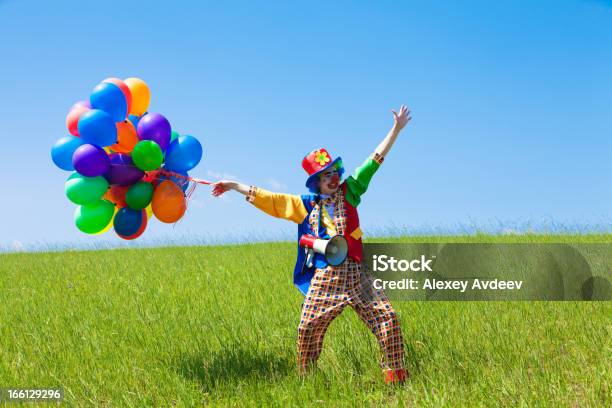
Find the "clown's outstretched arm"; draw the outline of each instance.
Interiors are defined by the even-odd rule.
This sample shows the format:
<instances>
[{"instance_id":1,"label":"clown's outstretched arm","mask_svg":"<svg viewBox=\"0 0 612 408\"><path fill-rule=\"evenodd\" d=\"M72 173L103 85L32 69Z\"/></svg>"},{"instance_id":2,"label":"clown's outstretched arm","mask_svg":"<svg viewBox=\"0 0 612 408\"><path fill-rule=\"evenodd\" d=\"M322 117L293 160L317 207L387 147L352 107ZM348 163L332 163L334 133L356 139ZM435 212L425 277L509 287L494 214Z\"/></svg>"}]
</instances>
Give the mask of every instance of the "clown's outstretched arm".
<instances>
[{"instance_id":1,"label":"clown's outstretched arm","mask_svg":"<svg viewBox=\"0 0 612 408\"><path fill-rule=\"evenodd\" d=\"M278 218L286 219L300 224L307 216L307 211L300 196L280 193L275 193L253 186L249 186L235 181L221 180L213 184L212 196L217 197L230 190L234 190L246 196L247 201L253 204L254 206L268 214Z\"/></svg>"},{"instance_id":2,"label":"clown's outstretched arm","mask_svg":"<svg viewBox=\"0 0 612 408\"><path fill-rule=\"evenodd\" d=\"M394 117L394 124L392 128L383 140L377 147L374 152L384 158L388 153L391 149L400 132L406 125L412 119L410 115L410 111L407 106L402 105L399 111L399 113L394 110L392 110Z\"/></svg>"}]
</instances>

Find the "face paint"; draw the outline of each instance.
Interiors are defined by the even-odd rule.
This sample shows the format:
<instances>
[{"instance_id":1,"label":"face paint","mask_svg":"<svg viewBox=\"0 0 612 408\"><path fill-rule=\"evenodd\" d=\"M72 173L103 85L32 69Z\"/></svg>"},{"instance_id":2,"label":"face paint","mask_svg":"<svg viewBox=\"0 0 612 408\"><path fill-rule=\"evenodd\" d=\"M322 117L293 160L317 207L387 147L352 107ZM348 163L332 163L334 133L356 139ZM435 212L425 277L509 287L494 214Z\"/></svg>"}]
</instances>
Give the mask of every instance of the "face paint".
<instances>
[{"instance_id":1,"label":"face paint","mask_svg":"<svg viewBox=\"0 0 612 408\"><path fill-rule=\"evenodd\" d=\"M324 172L321 176L321 192L324 194L331 194L335 192L338 188L340 177L338 171L335 169Z\"/></svg>"},{"instance_id":2,"label":"face paint","mask_svg":"<svg viewBox=\"0 0 612 408\"><path fill-rule=\"evenodd\" d=\"M322 181L325 182L332 180L335 176L337 180L339 177L339 175L337 170L333 169L334 170L329 170L323 173L321 176Z\"/></svg>"}]
</instances>

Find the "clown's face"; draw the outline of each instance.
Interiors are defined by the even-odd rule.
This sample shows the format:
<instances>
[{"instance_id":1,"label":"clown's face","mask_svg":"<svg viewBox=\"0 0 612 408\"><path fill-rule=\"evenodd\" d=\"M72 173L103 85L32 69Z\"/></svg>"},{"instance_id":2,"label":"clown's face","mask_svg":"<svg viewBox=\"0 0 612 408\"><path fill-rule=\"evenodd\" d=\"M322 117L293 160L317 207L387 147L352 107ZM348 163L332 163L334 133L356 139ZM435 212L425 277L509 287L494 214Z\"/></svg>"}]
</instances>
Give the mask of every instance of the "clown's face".
<instances>
[{"instance_id":1,"label":"clown's face","mask_svg":"<svg viewBox=\"0 0 612 408\"><path fill-rule=\"evenodd\" d=\"M331 195L337 191L339 187L340 183L340 178L338 170L333 168L327 170L320 175L320 181L319 185L321 194Z\"/></svg>"}]
</instances>

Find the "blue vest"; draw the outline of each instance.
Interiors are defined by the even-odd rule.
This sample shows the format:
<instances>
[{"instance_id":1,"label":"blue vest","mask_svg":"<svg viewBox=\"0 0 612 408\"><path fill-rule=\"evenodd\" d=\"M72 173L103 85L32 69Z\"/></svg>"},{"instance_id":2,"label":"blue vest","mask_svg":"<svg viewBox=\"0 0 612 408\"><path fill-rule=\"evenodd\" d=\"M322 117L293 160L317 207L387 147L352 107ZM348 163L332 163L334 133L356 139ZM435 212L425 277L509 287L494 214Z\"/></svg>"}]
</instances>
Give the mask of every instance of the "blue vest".
<instances>
[{"instance_id":1,"label":"blue vest","mask_svg":"<svg viewBox=\"0 0 612 408\"><path fill-rule=\"evenodd\" d=\"M298 239L296 264L294 270L294 284L303 295L306 295L309 289L311 281L317 268L324 268L328 265L323 255L319 254L315 254L314 259L314 264L310 269L305 266L306 257L305 249L299 246L299 241L303 234L307 234L326 239L332 238L327 233L326 229L321 222L321 214L319 211L318 232L314 233L309 222L311 213L315 205L320 199L319 194L306 194L301 196L302 201L306 209L308 214L298 227L297 239Z\"/></svg>"}]
</instances>

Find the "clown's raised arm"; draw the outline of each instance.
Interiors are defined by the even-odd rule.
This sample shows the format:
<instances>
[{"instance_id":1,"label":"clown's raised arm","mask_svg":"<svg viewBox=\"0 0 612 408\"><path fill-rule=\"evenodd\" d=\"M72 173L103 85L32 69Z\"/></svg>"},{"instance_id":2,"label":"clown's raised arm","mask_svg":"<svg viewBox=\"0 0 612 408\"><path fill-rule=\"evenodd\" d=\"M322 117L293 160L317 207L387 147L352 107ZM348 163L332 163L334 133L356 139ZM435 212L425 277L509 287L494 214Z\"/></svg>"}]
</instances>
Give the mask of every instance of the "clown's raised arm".
<instances>
[{"instance_id":1,"label":"clown's raised arm","mask_svg":"<svg viewBox=\"0 0 612 408\"><path fill-rule=\"evenodd\" d=\"M380 166L391 149L401 131L411 119L410 112L407 106L402 105L399 112L392 110L394 117L394 125L385 137L376 148L371 156L346 179L347 191L347 197L352 204L356 206L360 203L361 197L366 191L373 176Z\"/></svg>"},{"instance_id":2,"label":"clown's raised arm","mask_svg":"<svg viewBox=\"0 0 612 408\"><path fill-rule=\"evenodd\" d=\"M375 150L375 154L376 154L384 158L388 153L394 144L397 137L401 131L412 118L410 115L410 111L406 105L402 105L399 111L399 113L394 110L390 111L394 114L394 124L392 128L387 135Z\"/></svg>"}]
</instances>

